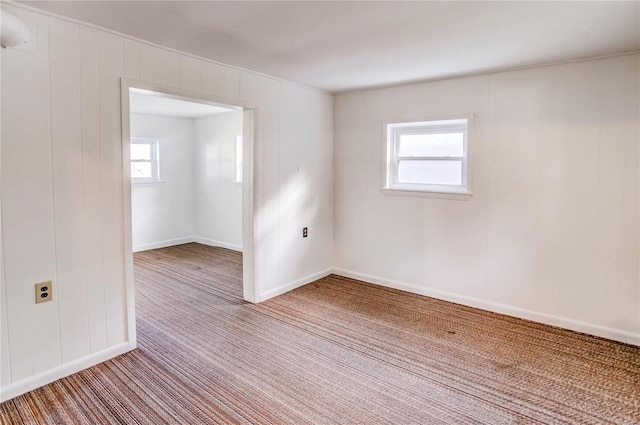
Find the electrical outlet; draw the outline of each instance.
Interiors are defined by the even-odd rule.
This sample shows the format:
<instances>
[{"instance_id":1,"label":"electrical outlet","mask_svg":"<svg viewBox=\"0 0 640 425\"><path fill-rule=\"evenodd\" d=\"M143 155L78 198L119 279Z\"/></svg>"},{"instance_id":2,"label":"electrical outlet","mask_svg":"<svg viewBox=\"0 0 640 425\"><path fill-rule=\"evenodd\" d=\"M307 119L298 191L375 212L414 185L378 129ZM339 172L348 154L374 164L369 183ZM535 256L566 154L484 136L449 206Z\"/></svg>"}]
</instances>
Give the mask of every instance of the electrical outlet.
<instances>
[{"instance_id":1,"label":"electrical outlet","mask_svg":"<svg viewBox=\"0 0 640 425\"><path fill-rule=\"evenodd\" d=\"M52 281L45 281L47 282L35 283L35 303L41 303L51 301L52 297Z\"/></svg>"},{"instance_id":2,"label":"electrical outlet","mask_svg":"<svg viewBox=\"0 0 640 425\"><path fill-rule=\"evenodd\" d=\"M303 229L303 238L309 237L308 236L308 229L309 228L305 227Z\"/></svg>"}]
</instances>

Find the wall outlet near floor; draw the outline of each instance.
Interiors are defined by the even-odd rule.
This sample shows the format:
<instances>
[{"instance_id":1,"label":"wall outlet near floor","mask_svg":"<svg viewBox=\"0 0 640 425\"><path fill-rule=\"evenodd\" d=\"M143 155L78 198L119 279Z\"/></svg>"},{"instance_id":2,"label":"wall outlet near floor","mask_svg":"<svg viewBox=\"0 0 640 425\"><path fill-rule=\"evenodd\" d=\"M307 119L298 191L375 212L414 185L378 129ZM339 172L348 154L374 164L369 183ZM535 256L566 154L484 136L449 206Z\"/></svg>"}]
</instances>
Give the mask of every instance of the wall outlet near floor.
<instances>
[{"instance_id":1,"label":"wall outlet near floor","mask_svg":"<svg viewBox=\"0 0 640 425\"><path fill-rule=\"evenodd\" d=\"M309 237L308 236L308 229L309 228L305 227L303 229L303 238Z\"/></svg>"},{"instance_id":2,"label":"wall outlet near floor","mask_svg":"<svg viewBox=\"0 0 640 425\"><path fill-rule=\"evenodd\" d=\"M48 281L35 284L35 303L41 303L51 301L52 297L52 281Z\"/></svg>"}]
</instances>

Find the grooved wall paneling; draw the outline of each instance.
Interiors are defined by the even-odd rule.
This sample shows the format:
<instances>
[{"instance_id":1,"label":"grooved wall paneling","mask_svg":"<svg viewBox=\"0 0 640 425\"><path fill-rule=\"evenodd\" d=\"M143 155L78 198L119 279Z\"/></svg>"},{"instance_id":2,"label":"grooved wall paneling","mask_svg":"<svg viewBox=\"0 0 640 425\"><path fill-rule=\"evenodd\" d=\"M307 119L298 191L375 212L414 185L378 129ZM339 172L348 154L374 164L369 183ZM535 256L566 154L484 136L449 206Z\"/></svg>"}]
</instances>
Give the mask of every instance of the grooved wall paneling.
<instances>
[{"instance_id":1,"label":"grooved wall paneling","mask_svg":"<svg viewBox=\"0 0 640 425\"><path fill-rule=\"evenodd\" d=\"M202 91L212 94L222 96L226 96L226 76L225 67L214 63L202 62Z\"/></svg>"},{"instance_id":2,"label":"grooved wall paneling","mask_svg":"<svg viewBox=\"0 0 640 425\"><path fill-rule=\"evenodd\" d=\"M181 82L180 87L189 90L200 91L202 87L202 68L201 61L190 57L183 57L181 60Z\"/></svg>"},{"instance_id":3,"label":"grooved wall paneling","mask_svg":"<svg viewBox=\"0 0 640 425\"><path fill-rule=\"evenodd\" d=\"M57 289L59 312L62 364L87 356L90 352L86 276L84 252L83 168L81 122L81 78L80 55L80 33L78 25L54 19L49 19L50 49L51 103L60 106L51 110L51 120L54 209L55 239L57 267Z\"/></svg>"},{"instance_id":4,"label":"grooved wall paneling","mask_svg":"<svg viewBox=\"0 0 640 425\"><path fill-rule=\"evenodd\" d=\"M11 370L10 355L7 313L4 270L4 258L2 245L0 242L0 310L0 386L4 387L11 382ZM0 225L0 237L2 237L2 230Z\"/></svg>"},{"instance_id":5,"label":"grooved wall paneling","mask_svg":"<svg viewBox=\"0 0 640 425\"><path fill-rule=\"evenodd\" d=\"M256 274L262 292L277 290L330 267L331 246L322 240L302 240L290 217L289 205L295 205L296 213L305 217L309 227L319 234L331 234L332 194L324 189L332 179L321 171L331 167L330 123L321 117L332 114L331 96L311 89L199 59L67 21L3 4L38 32L36 53L2 48L2 206L4 270L2 285L1 385L3 394L16 394L70 372L77 364L89 364L119 351L128 340L125 284L121 117L121 76L254 103L257 107L256 140L255 230ZM289 155L277 162L287 169L314 176L308 180L312 209L307 214L299 191L281 190L289 181L280 180L280 168L262 163L271 152L295 152L305 148L319 154L315 159ZM54 280L53 302L34 304L34 283L47 280ZM303 249L309 260L296 263L282 260L284 253ZM271 252L262 247L280 246L276 263ZM280 244L279 234L296 235L286 244ZM279 103L295 101L286 116ZM287 127L295 128L295 134L283 140ZM302 131L306 127L317 133L309 137Z\"/></svg>"},{"instance_id":6,"label":"grooved wall paneling","mask_svg":"<svg viewBox=\"0 0 640 425\"><path fill-rule=\"evenodd\" d=\"M125 39L124 42L124 77L139 80L140 78L140 50L139 43L134 41Z\"/></svg>"},{"instance_id":7,"label":"grooved wall paneling","mask_svg":"<svg viewBox=\"0 0 640 425\"><path fill-rule=\"evenodd\" d=\"M177 87L181 87L181 56L171 52L167 52L166 78L166 83L170 86Z\"/></svg>"},{"instance_id":8,"label":"grooved wall paneling","mask_svg":"<svg viewBox=\"0 0 640 425\"><path fill-rule=\"evenodd\" d=\"M59 306L56 274L58 266L55 249L52 161L48 26L48 18L37 14L16 9L15 13L18 17L38 26L38 55L2 49L2 217L6 305L12 381L18 381L61 365L61 358L59 319ZM34 283L53 279L53 301L35 306L34 301ZM17 54L21 54L20 60L12 60Z\"/></svg>"},{"instance_id":9,"label":"grooved wall paneling","mask_svg":"<svg viewBox=\"0 0 640 425\"><path fill-rule=\"evenodd\" d=\"M126 307L124 273L123 207L122 176L121 115L120 86L120 79L123 74L123 39L106 34L100 34L98 42L99 46L99 110L102 210L102 238L107 327L107 344L112 346L126 341Z\"/></svg>"},{"instance_id":10,"label":"grooved wall paneling","mask_svg":"<svg viewBox=\"0 0 640 425\"><path fill-rule=\"evenodd\" d=\"M107 323L105 297L105 284L103 254L102 201L101 191L102 171L100 146L99 87L99 33L94 30L80 28L81 84L82 106L81 120L83 175L84 255L86 275L87 297L87 303L89 310L90 350L95 353L107 348Z\"/></svg>"},{"instance_id":11,"label":"grooved wall paneling","mask_svg":"<svg viewBox=\"0 0 640 425\"><path fill-rule=\"evenodd\" d=\"M156 47L140 44L140 80L156 83L175 85L169 83L167 77L168 65L167 67L168 55L175 59L177 56ZM174 64L175 60L171 62Z\"/></svg>"}]
</instances>

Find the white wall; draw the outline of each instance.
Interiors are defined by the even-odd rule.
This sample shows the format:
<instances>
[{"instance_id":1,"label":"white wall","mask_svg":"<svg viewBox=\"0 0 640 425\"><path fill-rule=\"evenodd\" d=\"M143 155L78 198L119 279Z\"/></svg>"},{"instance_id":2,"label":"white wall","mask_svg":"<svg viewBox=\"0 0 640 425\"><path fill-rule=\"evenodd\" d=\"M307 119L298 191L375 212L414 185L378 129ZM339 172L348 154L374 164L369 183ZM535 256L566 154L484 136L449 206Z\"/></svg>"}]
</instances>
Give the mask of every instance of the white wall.
<instances>
[{"instance_id":1,"label":"white wall","mask_svg":"<svg viewBox=\"0 0 640 425\"><path fill-rule=\"evenodd\" d=\"M232 111L193 119L194 127L194 146L195 200L194 218L196 241L242 251L242 183L236 183L236 136L242 135L243 115L241 111Z\"/></svg>"},{"instance_id":2,"label":"white wall","mask_svg":"<svg viewBox=\"0 0 640 425\"><path fill-rule=\"evenodd\" d=\"M2 48L2 130L2 214L4 269L2 276L2 367L2 399L6 399L128 350L129 344L125 284L120 77L165 85L256 104L255 177L254 187L256 278L263 299L328 273L331 266L332 198L332 96L318 91L170 51L112 33L80 25L3 3L2 7L11 10L29 26L37 28L37 53ZM54 280L53 301L42 304L34 304L34 282ZM302 225L309 226L310 238L301 239Z\"/></svg>"},{"instance_id":3,"label":"white wall","mask_svg":"<svg viewBox=\"0 0 640 425\"><path fill-rule=\"evenodd\" d=\"M189 241L194 235L194 138L194 130L193 119L187 118L139 114L130 114L130 131L132 137L154 138L159 140L160 169L161 183L152 183L132 184L131 198L133 251L156 248Z\"/></svg>"},{"instance_id":4,"label":"white wall","mask_svg":"<svg viewBox=\"0 0 640 425\"><path fill-rule=\"evenodd\" d=\"M411 291L562 326L640 345L640 302L638 265L639 245L639 90L640 60L637 54L614 58L335 95L334 265L339 273ZM471 112L476 114L473 136L473 197L468 201L392 196L382 194L383 123L387 120L427 117Z\"/></svg>"}]
</instances>

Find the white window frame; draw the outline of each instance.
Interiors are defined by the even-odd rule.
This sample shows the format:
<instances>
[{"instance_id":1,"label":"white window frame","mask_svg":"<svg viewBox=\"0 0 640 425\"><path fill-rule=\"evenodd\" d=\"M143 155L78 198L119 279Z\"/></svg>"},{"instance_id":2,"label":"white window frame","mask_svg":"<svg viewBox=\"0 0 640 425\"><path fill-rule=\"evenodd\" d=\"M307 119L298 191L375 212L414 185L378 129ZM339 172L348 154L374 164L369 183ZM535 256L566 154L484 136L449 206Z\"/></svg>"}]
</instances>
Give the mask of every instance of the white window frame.
<instances>
[{"instance_id":1,"label":"white window frame","mask_svg":"<svg viewBox=\"0 0 640 425\"><path fill-rule=\"evenodd\" d=\"M383 192L394 195L421 196L431 196L458 199L467 199L471 196L470 149L470 136L472 125L472 114L465 114L448 117L443 117L415 120L395 121L385 123L384 128L386 154L383 169ZM441 134L450 132L463 133L463 156L435 157L402 156L398 155L400 136L410 134ZM398 181L398 166L400 162L405 160L420 161L436 160L441 161L461 161L461 185L408 183Z\"/></svg>"},{"instance_id":2,"label":"white window frame","mask_svg":"<svg viewBox=\"0 0 640 425\"><path fill-rule=\"evenodd\" d=\"M139 162L147 162L151 163L152 177L137 178L131 177L131 182L135 184L142 183L160 183L159 156L159 139L146 138L130 137L130 144L146 144L151 146L151 160L135 160L130 158L130 163Z\"/></svg>"}]
</instances>

